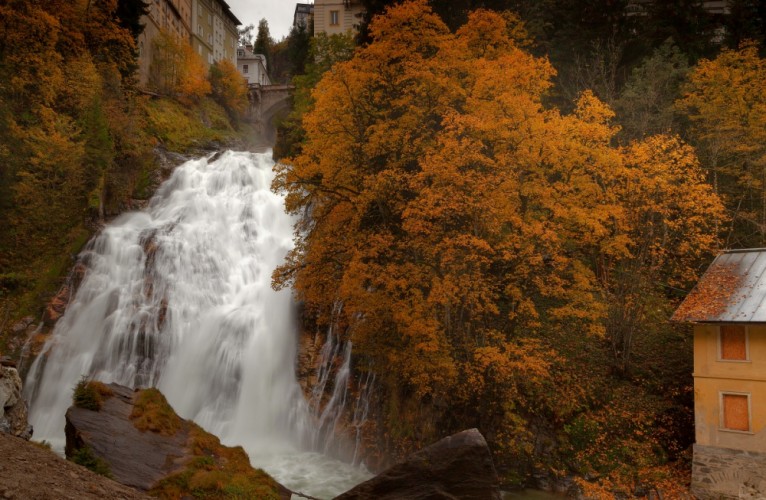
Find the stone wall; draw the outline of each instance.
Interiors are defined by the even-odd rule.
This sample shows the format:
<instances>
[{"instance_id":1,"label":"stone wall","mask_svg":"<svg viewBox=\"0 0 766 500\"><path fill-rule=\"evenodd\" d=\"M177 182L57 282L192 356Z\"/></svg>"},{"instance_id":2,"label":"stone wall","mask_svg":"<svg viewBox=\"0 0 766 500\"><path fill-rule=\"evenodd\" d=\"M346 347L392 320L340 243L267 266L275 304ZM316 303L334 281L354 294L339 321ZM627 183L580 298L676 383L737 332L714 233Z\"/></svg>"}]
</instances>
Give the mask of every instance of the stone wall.
<instances>
[{"instance_id":1,"label":"stone wall","mask_svg":"<svg viewBox=\"0 0 766 500\"><path fill-rule=\"evenodd\" d=\"M766 453L757 453L695 444L692 471L692 493L702 500L711 499L766 499Z\"/></svg>"}]
</instances>

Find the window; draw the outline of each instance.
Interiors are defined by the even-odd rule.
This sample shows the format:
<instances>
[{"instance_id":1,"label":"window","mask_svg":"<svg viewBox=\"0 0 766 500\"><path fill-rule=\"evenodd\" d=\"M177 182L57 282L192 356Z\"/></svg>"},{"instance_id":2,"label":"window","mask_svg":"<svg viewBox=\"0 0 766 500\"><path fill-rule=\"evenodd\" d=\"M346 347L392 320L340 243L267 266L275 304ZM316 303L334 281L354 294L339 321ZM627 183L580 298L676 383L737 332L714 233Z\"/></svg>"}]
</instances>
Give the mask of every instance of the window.
<instances>
[{"instance_id":1,"label":"window","mask_svg":"<svg viewBox=\"0 0 766 500\"><path fill-rule=\"evenodd\" d=\"M202 25L200 24L198 24L198 33L201 37L202 36L204 35L204 31Z\"/></svg>"},{"instance_id":2,"label":"window","mask_svg":"<svg viewBox=\"0 0 766 500\"><path fill-rule=\"evenodd\" d=\"M719 327L719 360L724 361L749 361L749 345L747 328L743 325L723 325Z\"/></svg>"},{"instance_id":3,"label":"window","mask_svg":"<svg viewBox=\"0 0 766 500\"><path fill-rule=\"evenodd\" d=\"M330 25L336 26L339 25L339 11L335 10L331 10L333 11L330 11Z\"/></svg>"},{"instance_id":4,"label":"window","mask_svg":"<svg viewBox=\"0 0 766 500\"><path fill-rule=\"evenodd\" d=\"M750 432L750 395L739 393L721 393L721 423L720 427L722 430Z\"/></svg>"},{"instance_id":5,"label":"window","mask_svg":"<svg viewBox=\"0 0 766 500\"><path fill-rule=\"evenodd\" d=\"M240 57L244 57L244 50L238 49L237 52L237 56Z\"/></svg>"}]
</instances>

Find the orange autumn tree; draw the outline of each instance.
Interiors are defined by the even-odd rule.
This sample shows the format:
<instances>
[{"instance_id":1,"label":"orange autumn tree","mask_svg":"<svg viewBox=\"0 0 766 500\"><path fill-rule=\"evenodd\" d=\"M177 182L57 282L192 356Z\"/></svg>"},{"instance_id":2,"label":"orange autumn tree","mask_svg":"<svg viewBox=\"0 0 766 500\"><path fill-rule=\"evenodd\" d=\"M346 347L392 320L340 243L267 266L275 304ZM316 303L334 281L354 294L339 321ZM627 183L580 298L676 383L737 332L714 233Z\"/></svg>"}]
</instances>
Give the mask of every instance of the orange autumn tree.
<instances>
[{"instance_id":1,"label":"orange autumn tree","mask_svg":"<svg viewBox=\"0 0 766 500\"><path fill-rule=\"evenodd\" d=\"M377 372L383 381L384 427L396 450L403 453L458 428L475 425L487 434L502 466L532 467L536 441L528 423L539 417L562 423L586 407L584 391L553 377L562 370L577 370L557 350L560 339L569 337L599 343L609 336L611 288L621 269L632 266L642 272L690 277L700 255L715 246L714 221L720 217L720 203L704 183L688 148L673 138L653 138L624 150L613 147L612 111L588 92L582 95L573 114L565 115L542 104L555 72L548 62L525 51L523 28L516 17L479 10L453 35L423 0L412 0L391 8L371 24L372 43L327 73L312 94L316 104L304 118L307 140L300 155L282 164L274 187L286 191L288 210L299 216L296 247L273 277L276 287L291 284L319 324L334 323L353 343L361 368ZM692 229L680 220L698 221L710 218Z\"/></svg>"},{"instance_id":2,"label":"orange autumn tree","mask_svg":"<svg viewBox=\"0 0 766 500\"><path fill-rule=\"evenodd\" d=\"M713 60L702 60L694 67L684 88L682 97L675 105L689 119L691 136L706 166L710 180L725 201L733 223L726 240L733 247L766 245L766 85L766 59L760 57L758 45L748 41L738 50L725 49Z\"/></svg>"},{"instance_id":3,"label":"orange autumn tree","mask_svg":"<svg viewBox=\"0 0 766 500\"><path fill-rule=\"evenodd\" d=\"M210 69L209 76L213 97L235 117L240 117L246 112L248 104L248 91L247 82L238 71L235 65L228 60L224 59L213 64Z\"/></svg>"}]
</instances>

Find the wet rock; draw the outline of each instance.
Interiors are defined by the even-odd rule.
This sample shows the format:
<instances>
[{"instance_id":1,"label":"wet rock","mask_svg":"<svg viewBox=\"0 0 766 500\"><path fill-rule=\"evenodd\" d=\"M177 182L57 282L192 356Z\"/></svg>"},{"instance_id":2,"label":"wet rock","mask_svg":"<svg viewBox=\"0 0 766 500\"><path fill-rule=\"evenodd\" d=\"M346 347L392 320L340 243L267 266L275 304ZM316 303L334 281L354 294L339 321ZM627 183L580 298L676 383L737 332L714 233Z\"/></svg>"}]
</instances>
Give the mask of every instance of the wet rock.
<instances>
[{"instance_id":1,"label":"wet rock","mask_svg":"<svg viewBox=\"0 0 766 500\"><path fill-rule=\"evenodd\" d=\"M28 422L28 411L26 403L21 396L22 384L18 372L15 367L5 366L0 366L0 431L28 440L32 435L32 428Z\"/></svg>"},{"instance_id":2,"label":"wet rock","mask_svg":"<svg viewBox=\"0 0 766 500\"><path fill-rule=\"evenodd\" d=\"M489 449L484 438L478 430L472 429L448 437L408 457L404 462L397 464L373 478L339 496L334 500L391 500L396 499L419 500L453 499L470 500L500 500L499 482Z\"/></svg>"}]
</instances>

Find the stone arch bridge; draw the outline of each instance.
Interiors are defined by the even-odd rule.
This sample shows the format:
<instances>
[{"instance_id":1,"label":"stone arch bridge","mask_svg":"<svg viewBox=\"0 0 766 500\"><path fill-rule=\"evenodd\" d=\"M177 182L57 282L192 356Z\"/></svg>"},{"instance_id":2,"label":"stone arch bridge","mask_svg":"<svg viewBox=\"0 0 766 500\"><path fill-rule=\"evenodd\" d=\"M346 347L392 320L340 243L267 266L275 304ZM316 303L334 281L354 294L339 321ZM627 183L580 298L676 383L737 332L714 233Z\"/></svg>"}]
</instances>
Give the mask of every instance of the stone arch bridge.
<instances>
[{"instance_id":1,"label":"stone arch bridge","mask_svg":"<svg viewBox=\"0 0 766 500\"><path fill-rule=\"evenodd\" d=\"M285 114L289 109L291 104L290 97L294 87L290 85L272 85L250 84L248 88L249 109L248 110L247 119L257 125L262 127L268 125L273 118L281 114Z\"/></svg>"}]
</instances>

